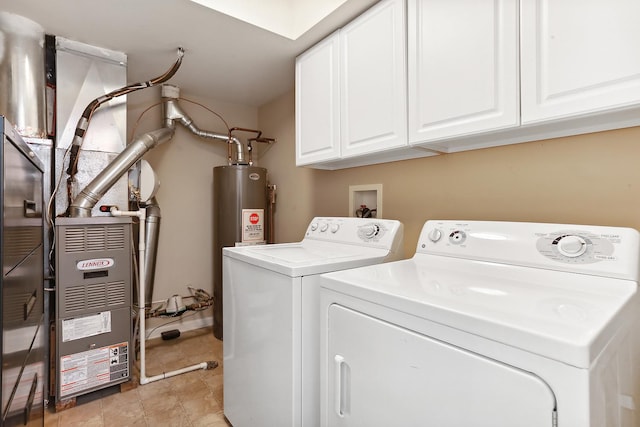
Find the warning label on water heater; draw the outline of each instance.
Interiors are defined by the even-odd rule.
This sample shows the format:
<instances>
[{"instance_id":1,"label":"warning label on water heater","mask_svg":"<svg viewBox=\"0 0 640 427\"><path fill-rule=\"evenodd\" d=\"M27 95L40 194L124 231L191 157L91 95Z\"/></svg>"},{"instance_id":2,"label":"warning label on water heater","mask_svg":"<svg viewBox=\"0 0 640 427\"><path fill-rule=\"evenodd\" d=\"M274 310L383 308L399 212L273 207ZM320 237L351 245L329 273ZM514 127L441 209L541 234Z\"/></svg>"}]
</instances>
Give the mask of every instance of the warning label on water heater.
<instances>
[{"instance_id":1,"label":"warning label on water heater","mask_svg":"<svg viewBox=\"0 0 640 427\"><path fill-rule=\"evenodd\" d=\"M242 209L242 243L259 243L264 242L264 209Z\"/></svg>"}]
</instances>

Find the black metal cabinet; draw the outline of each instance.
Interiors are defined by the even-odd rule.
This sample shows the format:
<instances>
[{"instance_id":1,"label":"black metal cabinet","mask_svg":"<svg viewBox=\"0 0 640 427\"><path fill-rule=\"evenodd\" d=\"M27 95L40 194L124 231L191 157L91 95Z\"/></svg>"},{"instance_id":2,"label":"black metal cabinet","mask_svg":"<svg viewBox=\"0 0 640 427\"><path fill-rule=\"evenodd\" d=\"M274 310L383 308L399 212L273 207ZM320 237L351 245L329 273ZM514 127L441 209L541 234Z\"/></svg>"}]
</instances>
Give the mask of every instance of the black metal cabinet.
<instances>
[{"instance_id":1,"label":"black metal cabinet","mask_svg":"<svg viewBox=\"0 0 640 427\"><path fill-rule=\"evenodd\" d=\"M1 229L0 238L2 265L2 276L0 284L1 301L0 305L1 335L0 345L2 361L0 397L2 408L0 424L4 426L21 425L43 425L44 415L44 393L46 338L44 323L44 312L43 201L43 165L5 118L0 115L0 128L2 136L2 147L0 154L2 169L0 198L1 202Z\"/></svg>"}]
</instances>

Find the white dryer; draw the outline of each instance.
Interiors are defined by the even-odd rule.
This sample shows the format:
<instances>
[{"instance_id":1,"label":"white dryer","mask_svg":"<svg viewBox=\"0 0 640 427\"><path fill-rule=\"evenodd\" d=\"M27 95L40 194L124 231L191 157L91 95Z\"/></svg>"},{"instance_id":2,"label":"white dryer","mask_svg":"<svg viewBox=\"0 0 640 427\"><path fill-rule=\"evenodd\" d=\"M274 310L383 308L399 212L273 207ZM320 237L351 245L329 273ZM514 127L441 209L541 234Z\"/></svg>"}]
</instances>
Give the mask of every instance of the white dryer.
<instances>
[{"instance_id":1,"label":"white dryer","mask_svg":"<svg viewBox=\"0 0 640 427\"><path fill-rule=\"evenodd\" d=\"M329 217L313 219L307 229L303 240L297 243L223 248L224 414L234 427L311 427L319 425L319 363L319 274L401 259L403 235L403 225L395 220Z\"/></svg>"},{"instance_id":2,"label":"white dryer","mask_svg":"<svg viewBox=\"0 0 640 427\"><path fill-rule=\"evenodd\" d=\"M411 259L323 275L321 279L321 426L348 426L529 427L631 427L640 425L640 310L638 292L639 235L636 230L625 228L547 224L494 222L428 221L423 227L415 256Z\"/></svg>"}]
</instances>

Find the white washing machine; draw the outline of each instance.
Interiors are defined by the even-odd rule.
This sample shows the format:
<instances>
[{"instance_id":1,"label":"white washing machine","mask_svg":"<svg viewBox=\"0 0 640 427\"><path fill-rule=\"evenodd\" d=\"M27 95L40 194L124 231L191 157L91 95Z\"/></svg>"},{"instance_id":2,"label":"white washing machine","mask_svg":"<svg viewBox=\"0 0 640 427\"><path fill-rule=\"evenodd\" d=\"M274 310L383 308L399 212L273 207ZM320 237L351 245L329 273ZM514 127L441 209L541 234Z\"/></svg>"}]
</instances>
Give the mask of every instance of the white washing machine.
<instances>
[{"instance_id":1,"label":"white washing machine","mask_svg":"<svg viewBox=\"0 0 640 427\"><path fill-rule=\"evenodd\" d=\"M407 260L321 275L321 425L333 427L349 426L528 427L628 427L640 425L640 310L638 293L639 241L638 231L626 228L524 223L444 221L428 221L423 227L415 256Z\"/></svg>"},{"instance_id":2,"label":"white washing machine","mask_svg":"<svg viewBox=\"0 0 640 427\"><path fill-rule=\"evenodd\" d=\"M319 274L401 259L403 228L401 223L392 219L333 218L314 218L308 227L303 240L297 243L223 248L224 414L234 427L310 427L319 425L319 364Z\"/></svg>"}]
</instances>

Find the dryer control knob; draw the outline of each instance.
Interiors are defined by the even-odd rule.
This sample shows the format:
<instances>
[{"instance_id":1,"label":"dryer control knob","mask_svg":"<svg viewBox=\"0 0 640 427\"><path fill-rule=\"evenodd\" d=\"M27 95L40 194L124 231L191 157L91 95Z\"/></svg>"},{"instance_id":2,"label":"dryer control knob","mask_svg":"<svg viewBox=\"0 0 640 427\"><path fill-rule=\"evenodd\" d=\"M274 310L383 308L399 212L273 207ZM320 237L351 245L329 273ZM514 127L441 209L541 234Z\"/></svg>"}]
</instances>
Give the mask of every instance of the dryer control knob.
<instances>
[{"instance_id":1,"label":"dryer control knob","mask_svg":"<svg viewBox=\"0 0 640 427\"><path fill-rule=\"evenodd\" d=\"M329 226L327 223L323 223L320 227L320 232L326 232L328 230Z\"/></svg>"},{"instance_id":2,"label":"dryer control knob","mask_svg":"<svg viewBox=\"0 0 640 427\"><path fill-rule=\"evenodd\" d=\"M339 224L332 224L330 230L332 233L336 233L339 230L340 226Z\"/></svg>"},{"instance_id":3,"label":"dryer control knob","mask_svg":"<svg viewBox=\"0 0 640 427\"><path fill-rule=\"evenodd\" d=\"M587 249L587 243L584 238L574 235L568 235L563 237L558 240L557 245L558 250L561 254L565 256L574 258L579 256L585 253Z\"/></svg>"},{"instance_id":4,"label":"dryer control knob","mask_svg":"<svg viewBox=\"0 0 640 427\"><path fill-rule=\"evenodd\" d=\"M316 222L312 223L311 223L310 227L311 231L314 231L318 229L318 223L314 223Z\"/></svg>"},{"instance_id":5,"label":"dryer control knob","mask_svg":"<svg viewBox=\"0 0 640 427\"><path fill-rule=\"evenodd\" d=\"M428 239L434 243L435 243L440 240L442 236L442 232L439 229L435 228L428 233Z\"/></svg>"}]
</instances>

